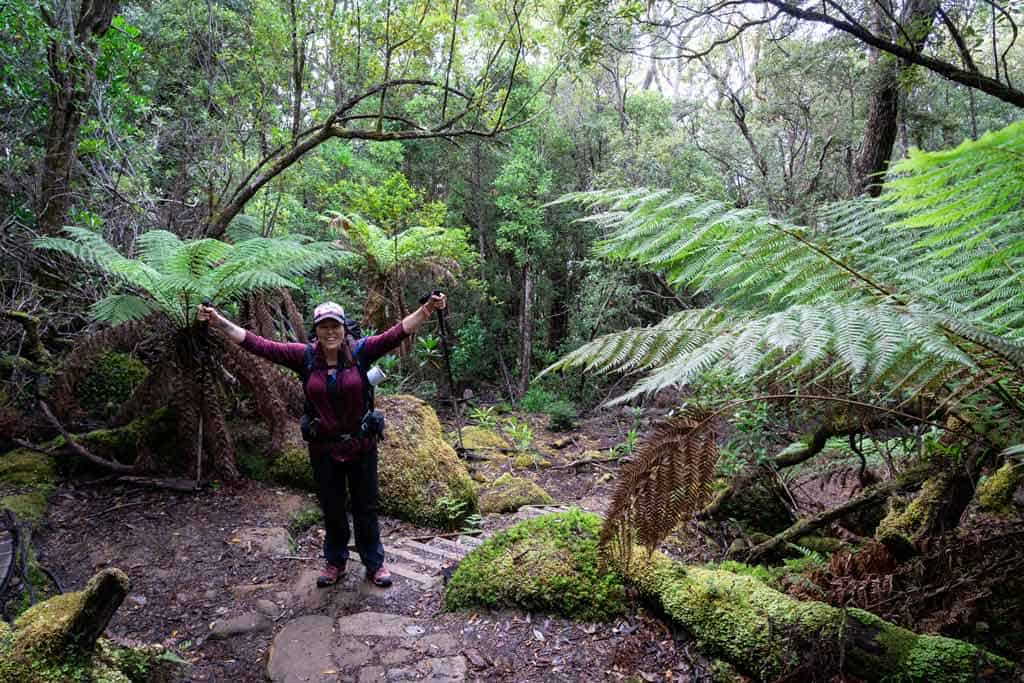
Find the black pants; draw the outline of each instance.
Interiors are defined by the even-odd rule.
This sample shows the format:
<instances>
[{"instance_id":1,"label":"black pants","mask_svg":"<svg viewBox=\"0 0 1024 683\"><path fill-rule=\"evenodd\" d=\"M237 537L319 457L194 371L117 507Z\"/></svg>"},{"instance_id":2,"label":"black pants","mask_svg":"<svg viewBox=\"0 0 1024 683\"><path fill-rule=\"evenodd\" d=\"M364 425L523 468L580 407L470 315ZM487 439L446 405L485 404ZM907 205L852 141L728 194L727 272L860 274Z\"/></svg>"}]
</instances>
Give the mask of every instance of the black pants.
<instances>
[{"instance_id":1,"label":"black pants","mask_svg":"<svg viewBox=\"0 0 1024 683\"><path fill-rule=\"evenodd\" d=\"M384 563L384 552L380 537L378 518L378 460L376 448L350 462L339 462L328 456L311 456L311 462L321 507L324 515L326 535L323 549L324 557L330 564L341 565L349 556L350 529L346 512L346 503L350 497L356 547L368 571L374 571Z\"/></svg>"}]
</instances>

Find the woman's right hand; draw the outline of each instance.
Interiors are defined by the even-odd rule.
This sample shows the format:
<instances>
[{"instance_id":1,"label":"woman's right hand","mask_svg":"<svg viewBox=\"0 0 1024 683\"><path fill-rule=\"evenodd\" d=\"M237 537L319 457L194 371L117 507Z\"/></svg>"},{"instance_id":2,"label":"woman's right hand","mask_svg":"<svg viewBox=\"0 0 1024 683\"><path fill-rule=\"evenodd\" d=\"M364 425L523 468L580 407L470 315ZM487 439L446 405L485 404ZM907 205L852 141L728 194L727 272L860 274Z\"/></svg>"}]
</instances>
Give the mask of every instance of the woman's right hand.
<instances>
[{"instance_id":1,"label":"woman's right hand","mask_svg":"<svg viewBox=\"0 0 1024 683\"><path fill-rule=\"evenodd\" d=\"M201 322L208 322L217 327L222 327L224 319L214 307L205 305L200 305L197 314L197 320Z\"/></svg>"}]
</instances>

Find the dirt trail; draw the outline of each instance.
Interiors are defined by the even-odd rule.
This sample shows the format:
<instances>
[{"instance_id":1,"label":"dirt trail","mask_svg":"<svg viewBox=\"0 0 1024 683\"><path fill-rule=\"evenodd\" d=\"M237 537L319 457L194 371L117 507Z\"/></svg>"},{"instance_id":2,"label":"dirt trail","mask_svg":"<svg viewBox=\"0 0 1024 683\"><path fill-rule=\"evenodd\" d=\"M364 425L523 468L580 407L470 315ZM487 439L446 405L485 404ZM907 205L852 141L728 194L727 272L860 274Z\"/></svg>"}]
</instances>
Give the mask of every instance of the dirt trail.
<instances>
[{"instance_id":1,"label":"dirt trail","mask_svg":"<svg viewBox=\"0 0 1024 683\"><path fill-rule=\"evenodd\" d=\"M692 645L641 608L611 624L584 624L557 617L515 611L440 613L444 575L473 542L458 538L424 543L416 541L442 532L382 517L382 535L396 581L392 589L377 589L363 579L361 566L351 561L345 579L333 588L317 590L314 584L323 529L314 526L291 539L285 530L297 509L316 504L311 494L248 482L189 495L138 488L63 484L55 494L45 528L36 539L41 561L60 576L69 590L80 588L97 569L114 565L126 571L133 582L130 595L112 621L107 635L128 642L162 642L190 662L187 680L196 681L284 681L459 680L514 681L614 681L637 675L643 680L701 681L711 679ZM609 489L609 467L549 468L516 471L537 480L557 501L599 511ZM608 434L578 435L572 446L556 451L549 444L564 435L548 434L538 425L536 443L553 466L572 462L583 449L611 444L616 423L604 420L595 423ZM484 516L485 534L504 528L537 510Z\"/></svg>"}]
</instances>

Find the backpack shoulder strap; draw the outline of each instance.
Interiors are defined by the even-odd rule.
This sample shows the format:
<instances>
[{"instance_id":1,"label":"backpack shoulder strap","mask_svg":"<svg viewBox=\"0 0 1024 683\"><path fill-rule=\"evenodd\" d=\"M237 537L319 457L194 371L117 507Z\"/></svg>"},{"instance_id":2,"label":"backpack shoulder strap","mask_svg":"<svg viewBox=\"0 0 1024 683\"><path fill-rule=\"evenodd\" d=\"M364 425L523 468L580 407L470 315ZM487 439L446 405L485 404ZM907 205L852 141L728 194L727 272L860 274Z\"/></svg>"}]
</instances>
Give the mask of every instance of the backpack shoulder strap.
<instances>
[{"instance_id":1,"label":"backpack shoulder strap","mask_svg":"<svg viewBox=\"0 0 1024 683\"><path fill-rule=\"evenodd\" d=\"M365 342L365 338L356 340L352 347L352 352L354 360L362 381L362 386L364 409L364 414L369 411L374 410L374 386L369 382L368 375L368 369L360 353Z\"/></svg>"},{"instance_id":2,"label":"backpack shoulder strap","mask_svg":"<svg viewBox=\"0 0 1024 683\"><path fill-rule=\"evenodd\" d=\"M300 374L303 385L304 385L312 373L314 364L315 357L314 346L310 342L305 345L303 360L303 368Z\"/></svg>"}]
</instances>

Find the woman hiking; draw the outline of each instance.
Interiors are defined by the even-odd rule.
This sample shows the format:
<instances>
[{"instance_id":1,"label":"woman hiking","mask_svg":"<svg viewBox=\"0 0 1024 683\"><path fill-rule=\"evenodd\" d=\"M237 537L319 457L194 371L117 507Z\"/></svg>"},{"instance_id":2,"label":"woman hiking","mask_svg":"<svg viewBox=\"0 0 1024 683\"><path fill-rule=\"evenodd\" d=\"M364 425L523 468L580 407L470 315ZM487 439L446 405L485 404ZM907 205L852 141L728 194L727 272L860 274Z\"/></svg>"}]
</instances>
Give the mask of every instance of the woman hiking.
<instances>
[{"instance_id":1,"label":"woman hiking","mask_svg":"<svg viewBox=\"0 0 1024 683\"><path fill-rule=\"evenodd\" d=\"M323 513L326 533L323 550L325 562L317 580L318 587L335 585L346 571L350 534L345 501L350 497L356 547L366 569L366 578L379 587L391 586L392 578L385 565L377 515L378 499L377 435L367 436L361 428L365 411L364 382L366 369L376 360L394 349L438 310L446 307L446 295L436 292L417 310L383 333L367 337L356 342L346 335L344 309L335 302L323 302L312 312L316 339L308 357L306 344L271 341L245 330L224 317L212 307L202 305L197 316L247 351L308 377L304 383L307 425L312 423L313 429L304 431L309 443L309 455Z\"/></svg>"}]
</instances>

